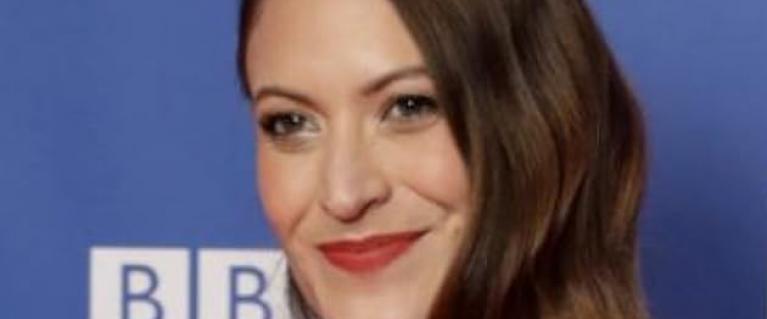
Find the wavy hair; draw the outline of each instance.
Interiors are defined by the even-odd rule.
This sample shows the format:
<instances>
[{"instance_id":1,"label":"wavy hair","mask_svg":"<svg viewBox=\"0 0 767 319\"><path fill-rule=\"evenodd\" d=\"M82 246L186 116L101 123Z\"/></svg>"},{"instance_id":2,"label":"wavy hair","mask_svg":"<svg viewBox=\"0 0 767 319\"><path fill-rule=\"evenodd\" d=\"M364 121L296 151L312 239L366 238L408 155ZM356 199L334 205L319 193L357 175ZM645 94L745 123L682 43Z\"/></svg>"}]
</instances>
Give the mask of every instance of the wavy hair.
<instances>
[{"instance_id":1,"label":"wavy hair","mask_svg":"<svg viewBox=\"0 0 767 319\"><path fill-rule=\"evenodd\" d=\"M639 106L583 0L391 0L424 55L453 133L469 171L475 213L468 236L433 307L431 318L490 319L512 318L571 319L641 319L647 317L637 277L636 246L636 225L646 168L644 132ZM244 52L250 30L254 27L258 0L244 0L241 13L239 62L242 82L246 84ZM294 285L291 290L297 316L315 317Z\"/></svg>"}]
</instances>

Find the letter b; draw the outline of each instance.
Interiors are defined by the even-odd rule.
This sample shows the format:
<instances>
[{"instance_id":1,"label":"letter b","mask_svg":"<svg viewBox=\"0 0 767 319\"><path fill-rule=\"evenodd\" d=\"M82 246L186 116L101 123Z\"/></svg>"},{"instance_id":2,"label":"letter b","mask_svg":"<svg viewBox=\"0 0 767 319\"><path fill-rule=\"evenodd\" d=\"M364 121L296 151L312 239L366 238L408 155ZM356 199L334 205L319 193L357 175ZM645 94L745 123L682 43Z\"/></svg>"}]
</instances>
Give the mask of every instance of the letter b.
<instances>
[{"instance_id":1,"label":"letter b","mask_svg":"<svg viewBox=\"0 0 767 319\"><path fill-rule=\"evenodd\" d=\"M185 249L164 249L144 248L140 249L126 248L96 247L91 249L90 260L90 288L89 319L189 319L189 252Z\"/></svg>"},{"instance_id":2,"label":"letter b","mask_svg":"<svg viewBox=\"0 0 767 319\"><path fill-rule=\"evenodd\" d=\"M271 309L267 302L263 299L267 283L264 275L261 271L254 267L235 266L231 267L229 279L230 285L230 296L229 319L239 319L238 313L238 309L241 304L250 304L256 307L261 311L263 319L272 319ZM254 284L251 293L245 292L243 281L249 280L245 277L250 277Z\"/></svg>"},{"instance_id":3,"label":"letter b","mask_svg":"<svg viewBox=\"0 0 767 319\"><path fill-rule=\"evenodd\" d=\"M156 273L149 267L142 265L124 265L122 268L122 314L121 319L134 319L139 317L132 316L131 307L133 304L142 303L150 307L155 315L150 317L142 317L140 318L163 319L163 309L159 301L151 296L155 293L158 286L158 278ZM137 280L133 278L140 277L146 277L147 287L143 289L133 286Z\"/></svg>"},{"instance_id":4,"label":"letter b","mask_svg":"<svg viewBox=\"0 0 767 319\"><path fill-rule=\"evenodd\" d=\"M290 318L285 297L287 276L284 257L279 251L267 249L204 249L199 251L198 276L198 319L275 319Z\"/></svg>"}]
</instances>

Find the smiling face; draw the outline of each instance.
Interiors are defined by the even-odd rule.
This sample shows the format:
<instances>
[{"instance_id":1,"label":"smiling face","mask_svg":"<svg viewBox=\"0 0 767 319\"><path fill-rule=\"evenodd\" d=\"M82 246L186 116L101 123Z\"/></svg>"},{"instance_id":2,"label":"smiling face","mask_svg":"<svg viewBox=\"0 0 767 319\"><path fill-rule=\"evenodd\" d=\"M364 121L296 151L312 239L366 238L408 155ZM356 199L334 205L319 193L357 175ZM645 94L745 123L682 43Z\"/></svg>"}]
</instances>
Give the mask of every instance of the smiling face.
<instances>
[{"instance_id":1,"label":"smiling face","mask_svg":"<svg viewBox=\"0 0 767 319\"><path fill-rule=\"evenodd\" d=\"M424 319L456 254L469 220L469 187L467 171L436 96L435 88L419 50L392 5L386 0L344 1L288 0L266 0L259 4L259 16L247 42L246 71L254 103L253 114L258 133L258 180L265 211L287 254L292 273L302 294L316 313L327 319L368 318Z\"/></svg>"}]
</instances>

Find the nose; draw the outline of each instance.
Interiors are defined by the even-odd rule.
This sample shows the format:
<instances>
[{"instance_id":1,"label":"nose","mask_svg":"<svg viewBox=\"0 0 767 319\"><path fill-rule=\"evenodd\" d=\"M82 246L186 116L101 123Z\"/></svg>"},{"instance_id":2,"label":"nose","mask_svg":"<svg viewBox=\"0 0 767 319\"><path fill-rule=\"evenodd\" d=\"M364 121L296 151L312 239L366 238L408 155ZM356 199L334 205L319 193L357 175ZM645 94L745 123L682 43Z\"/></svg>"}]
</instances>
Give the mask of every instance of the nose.
<instances>
[{"instance_id":1,"label":"nose","mask_svg":"<svg viewBox=\"0 0 767 319\"><path fill-rule=\"evenodd\" d=\"M324 169L320 203L323 211L338 220L344 222L352 222L361 218L372 208L384 202L390 197L391 189L379 166L375 163L369 143L365 143L364 138L361 134L336 134L326 149Z\"/></svg>"}]
</instances>

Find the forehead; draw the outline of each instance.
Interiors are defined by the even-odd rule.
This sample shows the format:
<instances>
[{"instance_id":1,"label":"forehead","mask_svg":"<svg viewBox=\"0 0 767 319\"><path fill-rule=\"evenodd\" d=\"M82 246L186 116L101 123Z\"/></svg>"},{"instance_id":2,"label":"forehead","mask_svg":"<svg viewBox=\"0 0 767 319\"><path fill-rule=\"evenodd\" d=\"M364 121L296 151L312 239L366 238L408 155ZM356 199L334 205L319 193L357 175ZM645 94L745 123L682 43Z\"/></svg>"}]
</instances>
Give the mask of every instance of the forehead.
<instances>
[{"instance_id":1,"label":"forehead","mask_svg":"<svg viewBox=\"0 0 767 319\"><path fill-rule=\"evenodd\" d=\"M246 56L246 66L252 86L267 81L290 79L307 80L317 74L342 75L363 80L371 76L402 67L423 64L417 47L395 9L388 0L264 0L261 4L259 16L248 40Z\"/></svg>"}]
</instances>

